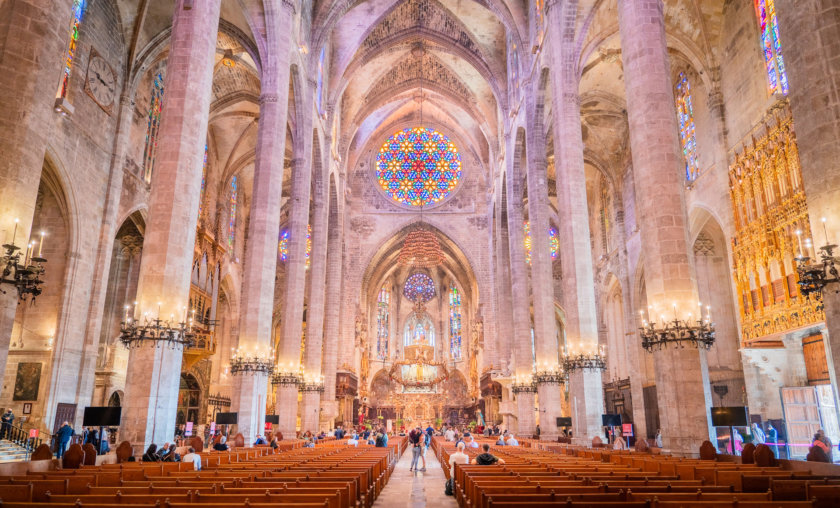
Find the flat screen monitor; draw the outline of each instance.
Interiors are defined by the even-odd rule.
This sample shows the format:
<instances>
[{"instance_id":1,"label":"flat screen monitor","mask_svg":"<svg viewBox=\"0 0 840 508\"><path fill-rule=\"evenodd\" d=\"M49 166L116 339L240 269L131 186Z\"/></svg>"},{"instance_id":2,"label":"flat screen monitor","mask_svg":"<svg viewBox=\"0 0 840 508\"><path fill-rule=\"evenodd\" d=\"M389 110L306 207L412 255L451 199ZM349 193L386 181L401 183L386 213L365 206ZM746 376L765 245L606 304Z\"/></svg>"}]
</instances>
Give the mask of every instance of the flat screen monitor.
<instances>
[{"instance_id":1,"label":"flat screen monitor","mask_svg":"<svg viewBox=\"0 0 840 508\"><path fill-rule=\"evenodd\" d=\"M234 412L226 413L220 413L222 412L216 414L216 424L221 425L233 425L238 423L238 413Z\"/></svg>"},{"instance_id":2,"label":"flat screen monitor","mask_svg":"<svg viewBox=\"0 0 840 508\"><path fill-rule=\"evenodd\" d=\"M557 417L556 420L556 424L558 428L563 427L571 427L572 425L572 418L570 417Z\"/></svg>"},{"instance_id":3,"label":"flat screen monitor","mask_svg":"<svg viewBox=\"0 0 840 508\"><path fill-rule=\"evenodd\" d=\"M104 407L87 407L84 409L83 422L83 426L88 427L116 427L120 425L121 413L121 407L116 407L106 406Z\"/></svg>"},{"instance_id":4,"label":"flat screen monitor","mask_svg":"<svg viewBox=\"0 0 840 508\"><path fill-rule=\"evenodd\" d=\"M712 425L716 427L723 427L748 426L748 408L741 406L733 406L731 407L712 407L711 410Z\"/></svg>"},{"instance_id":5,"label":"flat screen monitor","mask_svg":"<svg viewBox=\"0 0 840 508\"><path fill-rule=\"evenodd\" d=\"M265 415L265 423L270 423L274 425L279 425L279 415Z\"/></svg>"},{"instance_id":6,"label":"flat screen monitor","mask_svg":"<svg viewBox=\"0 0 840 508\"><path fill-rule=\"evenodd\" d=\"M621 415L619 414L602 414L602 426L608 427L610 426L614 426L616 427L621 426L622 422Z\"/></svg>"}]
</instances>

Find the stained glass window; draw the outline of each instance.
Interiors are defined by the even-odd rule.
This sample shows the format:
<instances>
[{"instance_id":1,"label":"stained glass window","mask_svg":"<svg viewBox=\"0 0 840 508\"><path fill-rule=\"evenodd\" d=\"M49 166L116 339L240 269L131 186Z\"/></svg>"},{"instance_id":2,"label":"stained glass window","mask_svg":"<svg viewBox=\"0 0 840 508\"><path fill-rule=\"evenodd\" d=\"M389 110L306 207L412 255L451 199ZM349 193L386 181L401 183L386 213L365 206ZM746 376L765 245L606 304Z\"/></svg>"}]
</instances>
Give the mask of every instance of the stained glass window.
<instances>
[{"instance_id":1,"label":"stained glass window","mask_svg":"<svg viewBox=\"0 0 840 508\"><path fill-rule=\"evenodd\" d=\"M198 212L198 217L199 223L203 212L203 203L205 195L206 189L206 176L207 172L208 150L208 145L206 142L205 144L203 160L200 193L199 205Z\"/></svg>"},{"instance_id":2,"label":"stained glass window","mask_svg":"<svg viewBox=\"0 0 840 508\"><path fill-rule=\"evenodd\" d=\"M461 157L455 146L448 137L435 130L422 127L413 127L399 131L389 138L381 147L376 159L376 174L380 187L396 202L407 205L421 206L439 202L448 196L459 183L461 176Z\"/></svg>"},{"instance_id":3,"label":"stained glass window","mask_svg":"<svg viewBox=\"0 0 840 508\"><path fill-rule=\"evenodd\" d=\"M73 19L70 28L70 40L63 73L57 96L62 98L66 97L70 75L78 47L78 42L80 26L85 7L86 0L73 0Z\"/></svg>"},{"instance_id":4,"label":"stained glass window","mask_svg":"<svg viewBox=\"0 0 840 508\"><path fill-rule=\"evenodd\" d=\"M389 347L389 337L390 327L389 315L390 293L389 289L384 285L380 290L377 302L377 359L384 360L388 359Z\"/></svg>"},{"instance_id":5,"label":"stained glass window","mask_svg":"<svg viewBox=\"0 0 840 508\"><path fill-rule=\"evenodd\" d=\"M536 29L537 39L534 43L538 44L542 41L544 33L544 0L535 0L535 7Z\"/></svg>"},{"instance_id":6,"label":"stained glass window","mask_svg":"<svg viewBox=\"0 0 840 508\"><path fill-rule=\"evenodd\" d=\"M280 260L285 262L289 259L290 247L290 230L283 230L280 235L278 249ZM310 225L307 225L306 246L305 254L306 260L306 267L308 268L310 264L310 257L312 245L311 240L311 235L312 231Z\"/></svg>"},{"instance_id":7,"label":"stained glass window","mask_svg":"<svg viewBox=\"0 0 840 508\"><path fill-rule=\"evenodd\" d=\"M457 287L453 283L450 287L449 296L449 314L450 336L450 352L451 358L457 360L461 359L461 347L462 343L461 330L461 294Z\"/></svg>"},{"instance_id":8,"label":"stained glass window","mask_svg":"<svg viewBox=\"0 0 840 508\"><path fill-rule=\"evenodd\" d=\"M235 241L236 223L236 214L238 195L238 187L237 176L235 175L231 178L230 197L230 208L228 232L228 243L230 248L232 249Z\"/></svg>"},{"instance_id":9,"label":"stained glass window","mask_svg":"<svg viewBox=\"0 0 840 508\"><path fill-rule=\"evenodd\" d=\"M411 301L416 302L427 302L434 298L436 294L435 286L433 281L428 275L421 273L415 273L408 277L405 282L403 290L404 296Z\"/></svg>"},{"instance_id":10,"label":"stained glass window","mask_svg":"<svg viewBox=\"0 0 840 508\"><path fill-rule=\"evenodd\" d=\"M680 134L681 144L684 156L686 180L690 181L695 180L699 174L699 163L698 163L694 120L691 94L689 81L684 73L680 73L678 82L676 88L675 98Z\"/></svg>"},{"instance_id":11,"label":"stained glass window","mask_svg":"<svg viewBox=\"0 0 840 508\"><path fill-rule=\"evenodd\" d=\"M317 106L319 114L323 114L323 75L324 67L325 51L325 47L322 47L319 55L318 68L317 82L316 89L316 96Z\"/></svg>"},{"instance_id":12,"label":"stained glass window","mask_svg":"<svg viewBox=\"0 0 840 508\"><path fill-rule=\"evenodd\" d=\"M550 226L548 232L551 260L557 259L559 252L559 240L557 230L553 227ZM525 259L528 264L531 265L532 243L529 220L524 221L524 235L525 255Z\"/></svg>"},{"instance_id":13,"label":"stained glass window","mask_svg":"<svg viewBox=\"0 0 840 508\"><path fill-rule=\"evenodd\" d=\"M608 253L611 251L610 246L611 227L610 216L610 212L611 208L609 191L606 178L601 178L600 201L600 210L601 232L601 237L604 253Z\"/></svg>"},{"instance_id":14,"label":"stained glass window","mask_svg":"<svg viewBox=\"0 0 840 508\"><path fill-rule=\"evenodd\" d=\"M158 73L154 78L148 114L144 154L144 178L147 183L151 182L151 177L155 160L158 141L158 134L162 109L162 103L164 90L162 73Z\"/></svg>"},{"instance_id":15,"label":"stained glass window","mask_svg":"<svg viewBox=\"0 0 840 508\"><path fill-rule=\"evenodd\" d=\"M775 0L754 0L755 8L758 19L760 31L760 37L765 63L768 80L768 86L771 93L780 92L787 95L789 87L783 57L778 23L775 10Z\"/></svg>"},{"instance_id":16,"label":"stained glass window","mask_svg":"<svg viewBox=\"0 0 840 508\"><path fill-rule=\"evenodd\" d=\"M518 88L519 72L519 61L517 45L512 35L508 35L508 60L510 81L509 79L511 90L517 91Z\"/></svg>"}]
</instances>

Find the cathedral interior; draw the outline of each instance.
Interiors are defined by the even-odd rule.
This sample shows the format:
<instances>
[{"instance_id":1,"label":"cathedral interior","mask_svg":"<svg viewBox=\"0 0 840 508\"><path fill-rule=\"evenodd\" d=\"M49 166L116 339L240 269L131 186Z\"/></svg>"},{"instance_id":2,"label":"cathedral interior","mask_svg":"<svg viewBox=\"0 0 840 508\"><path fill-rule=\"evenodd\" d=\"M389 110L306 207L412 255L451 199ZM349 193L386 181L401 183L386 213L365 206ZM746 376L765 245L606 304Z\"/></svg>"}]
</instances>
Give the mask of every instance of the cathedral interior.
<instances>
[{"instance_id":1,"label":"cathedral interior","mask_svg":"<svg viewBox=\"0 0 840 508\"><path fill-rule=\"evenodd\" d=\"M66 420L80 432L86 407L121 407L111 442L130 441L136 453L170 440L178 428L208 429L220 413L238 413L236 429L251 444L271 414L284 436L373 423L396 433L416 425L498 425L523 437L583 444L605 435L604 415L619 415L624 434L639 440L661 438L664 451L691 457L705 439L724 447L730 428L712 425L711 407L748 408L741 435L776 428L786 457L802 459L817 428L838 443L838 380L840 376L840 289L833 251L840 240L840 78L840 7L828 0L1 0L0 13L0 228L3 274L0 284L0 407L14 411L16 426L51 437Z\"/></svg>"}]
</instances>

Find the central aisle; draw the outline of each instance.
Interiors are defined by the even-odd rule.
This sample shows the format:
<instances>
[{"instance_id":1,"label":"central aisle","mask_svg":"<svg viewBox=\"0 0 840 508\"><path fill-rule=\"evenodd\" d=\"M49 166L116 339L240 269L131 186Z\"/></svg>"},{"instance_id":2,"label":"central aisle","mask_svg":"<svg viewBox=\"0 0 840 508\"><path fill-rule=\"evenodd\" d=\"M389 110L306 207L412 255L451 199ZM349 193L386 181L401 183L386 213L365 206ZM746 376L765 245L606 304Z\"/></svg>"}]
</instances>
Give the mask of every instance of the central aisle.
<instances>
[{"instance_id":1,"label":"central aisle","mask_svg":"<svg viewBox=\"0 0 840 508\"><path fill-rule=\"evenodd\" d=\"M397 464L387 484L373 505L374 508L389 508L394 507L417 508L458 508L454 497L444 495L445 479L443 469L430 448L426 455L426 472L409 472L413 453L409 447Z\"/></svg>"}]
</instances>

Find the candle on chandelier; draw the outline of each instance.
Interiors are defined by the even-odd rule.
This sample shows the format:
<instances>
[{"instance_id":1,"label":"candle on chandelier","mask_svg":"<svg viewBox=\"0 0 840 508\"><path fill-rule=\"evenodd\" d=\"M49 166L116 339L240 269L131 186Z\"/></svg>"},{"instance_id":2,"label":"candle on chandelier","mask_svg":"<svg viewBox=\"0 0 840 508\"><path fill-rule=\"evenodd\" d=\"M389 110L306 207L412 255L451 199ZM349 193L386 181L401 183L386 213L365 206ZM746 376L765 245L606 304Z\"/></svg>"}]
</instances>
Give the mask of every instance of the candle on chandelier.
<instances>
[{"instance_id":1,"label":"candle on chandelier","mask_svg":"<svg viewBox=\"0 0 840 508\"><path fill-rule=\"evenodd\" d=\"M45 232L43 231L41 231L40 236L40 243L39 248L38 255L39 259L42 255L42 251L44 242Z\"/></svg>"},{"instance_id":2,"label":"candle on chandelier","mask_svg":"<svg viewBox=\"0 0 840 508\"><path fill-rule=\"evenodd\" d=\"M826 217L822 217L821 219L823 226L825 237L826 245L828 245L827 227L826 224L827 220Z\"/></svg>"},{"instance_id":3,"label":"candle on chandelier","mask_svg":"<svg viewBox=\"0 0 840 508\"><path fill-rule=\"evenodd\" d=\"M795 234L797 235L798 244L799 250L799 257L801 258L803 257L802 250L801 231L802 230L796 230Z\"/></svg>"},{"instance_id":4,"label":"candle on chandelier","mask_svg":"<svg viewBox=\"0 0 840 508\"><path fill-rule=\"evenodd\" d=\"M13 232L13 237L11 243L13 245L15 244L16 232L18 226L19 220L20 219L16 218L14 220L15 224Z\"/></svg>"}]
</instances>

